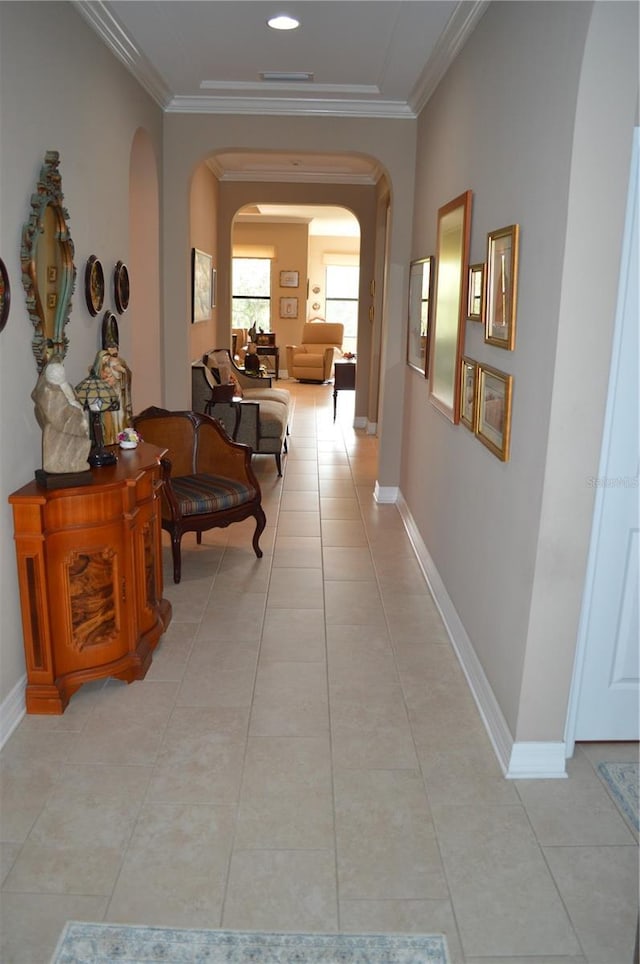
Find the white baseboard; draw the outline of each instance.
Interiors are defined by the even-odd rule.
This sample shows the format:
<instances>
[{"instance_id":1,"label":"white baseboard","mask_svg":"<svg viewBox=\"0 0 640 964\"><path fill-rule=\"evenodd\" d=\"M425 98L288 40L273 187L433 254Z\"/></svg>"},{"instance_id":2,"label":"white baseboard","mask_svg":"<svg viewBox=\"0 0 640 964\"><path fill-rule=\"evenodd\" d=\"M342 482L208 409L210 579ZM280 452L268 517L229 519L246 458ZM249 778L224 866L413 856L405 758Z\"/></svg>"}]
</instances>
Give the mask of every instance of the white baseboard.
<instances>
[{"instance_id":1,"label":"white baseboard","mask_svg":"<svg viewBox=\"0 0 640 964\"><path fill-rule=\"evenodd\" d=\"M505 775L508 779L557 778L566 778L566 744L562 742L517 742L513 744L508 769Z\"/></svg>"},{"instance_id":2,"label":"white baseboard","mask_svg":"<svg viewBox=\"0 0 640 964\"><path fill-rule=\"evenodd\" d=\"M479 711L500 766L506 778L566 777L564 745L553 742L519 743L515 742L471 641L463 625L401 493L398 494L397 505L426 581L432 594Z\"/></svg>"},{"instance_id":3,"label":"white baseboard","mask_svg":"<svg viewBox=\"0 0 640 964\"><path fill-rule=\"evenodd\" d=\"M394 504L397 502L399 491L398 487L394 486L382 486L376 481L374 489L374 498L376 502L383 504Z\"/></svg>"},{"instance_id":4,"label":"white baseboard","mask_svg":"<svg viewBox=\"0 0 640 964\"><path fill-rule=\"evenodd\" d=\"M365 420L365 424L366 425L362 426L366 428L366 434L373 436L377 435L377 422L373 422Z\"/></svg>"},{"instance_id":5,"label":"white baseboard","mask_svg":"<svg viewBox=\"0 0 640 964\"><path fill-rule=\"evenodd\" d=\"M367 427L367 420L365 416L355 416L353 422L353 427L357 429L359 428L361 429Z\"/></svg>"},{"instance_id":6,"label":"white baseboard","mask_svg":"<svg viewBox=\"0 0 640 964\"><path fill-rule=\"evenodd\" d=\"M0 706L0 749L3 747L25 714L26 710L25 699L25 689L27 680L26 673L15 685Z\"/></svg>"}]
</instances>

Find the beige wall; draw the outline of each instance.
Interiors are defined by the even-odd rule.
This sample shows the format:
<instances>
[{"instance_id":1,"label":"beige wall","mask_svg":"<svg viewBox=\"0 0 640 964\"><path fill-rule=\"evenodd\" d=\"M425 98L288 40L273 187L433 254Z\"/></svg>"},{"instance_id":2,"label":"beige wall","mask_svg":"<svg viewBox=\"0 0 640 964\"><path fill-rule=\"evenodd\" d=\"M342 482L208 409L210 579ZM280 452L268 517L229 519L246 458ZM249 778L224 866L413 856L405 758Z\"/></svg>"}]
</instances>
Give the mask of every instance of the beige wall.
<instances>
[{"instance_id":1,"label":"beige wall","mask_svg":"<svg viewBox=\"0 0 640 964\"><path fill-rule=\"evenodd\" d=\"M12 291L9 322L0 336L0 428L3 453L0 464L0 703L17 688L23 700L24 657L11 512L6 497L29 480L41 463L41 437L30 396L37 374L31 347L32 327L27 314L21 280L19 249L22 226L30 212L29 202L47 149L60 151L62 182L78 274L68 334L70 345L66 363L67 376L74 385L85 376L99 346L102 315L91 317L84 301L84 265L92 253L102 261L108 287L104 308L114 309L112 290L113 267L119 259L130 265L129 236L129 199L132 145L140 128L148 131L158 171L161 158L162 112L68 3L1 3L0 8L0 114L2 121L0 148L0 252L8 270ZM132 363L132 328L138 320L130 309L119 321L121 354ZM140 278L131 276L131 285L140 305ZM133 399L136 406L136 372L133 372Z\"/></svg>"},{"instance_id":2,"label":"beige wall","mask_svg":"<svg viewBox=\"0 0 640 964\"><path fill-rule=\"evenodd\" d=\"M413 258L435 253L437 207L469 188L474 192L470 261L485 261L487 232L515 222L521 229L518 313L515 351L509 352L485 345L481 325L466 322L466 354L514 375L511 461L502 464L461 425L455 427L428 403L428 382L405 366L405 406L401 490L516 741L563 741L594 494L584 482L598 464L615 304L623 220L638 83L636 4L493 3L419 119Z\"/></svg>"},{"instance_id":3,"label":"beige wall","mask_svg":"<svg viewBox=\"0 0 640 964\"><path fill-rule=\"evenodd\" d=\"M308 224L282 223L263 224L252 222L240 222L232 226L232 245L257 245L274 247L274 255L271 266L271 331L276 333L276 342L281 349L280 364L281 368L286 367L285 346L294 342L298 339L306 308L308 229ZM294 297L298 299L298 318L280 318L279 307L281 297ZM295 288L280 286L280 271L298 271L299 286Z\"/></svg>"},{"instance_id":4,"label":"beige wall","mask_svg":"<svg viewBox=\"0 0 640 964\"><path fill-rule=\"evenodd\" d=\"M212 256L213 266L216 270L216 286L218 290L226 275L226 266L220 264L218 256L217 230L218 180L205 164L201 164L195 170L191 181L190 198L190 248L194 247ZM218 347L215 336L218 322L219 309L217 305L211 309L210 320L191 324L189 329L190 351L190 360L196 360L213 347ZM191 312L191 288L189 294L189 312Z\"/></svg>"}]
</instances>

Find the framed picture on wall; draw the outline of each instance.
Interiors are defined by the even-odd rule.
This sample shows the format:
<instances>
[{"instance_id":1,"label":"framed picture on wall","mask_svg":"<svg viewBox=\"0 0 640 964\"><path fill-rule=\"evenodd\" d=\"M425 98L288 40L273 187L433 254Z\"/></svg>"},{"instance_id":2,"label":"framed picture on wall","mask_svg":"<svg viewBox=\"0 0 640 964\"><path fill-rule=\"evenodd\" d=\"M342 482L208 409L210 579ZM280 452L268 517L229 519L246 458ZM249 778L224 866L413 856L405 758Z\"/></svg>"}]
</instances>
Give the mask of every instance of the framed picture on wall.
<instances>
[{"instance_id":1,"label":"framed picture on wall","mask_svg":"<svg viewBox=\"0 0 640 964\"><path fill-rule=\"evenodd\" d=\"M292 270L284 270L280 272L280 287L286 287L297 288L299 285L299 272Z\"/></svg>"},{"instance_id":2,"label":"framed picture on wall","mask_svg":"<svg viewBox=\"0 0 640 964\"><path fill-rule=\"evenodd\" d=\"M476 417L477 411L477 377L478 367L475 361L464 356L461 360L461 393L460 420L471 432L475 432Z\"/></svg>"},{"instance_id":3,"label":"framed picture on wall","mask_svg":"<svg viewBox=\"0 0 640 964\"><path fill-rule=\"evenodd\" d=\"M484 263L470 265L469 272L468 303L468 316L469 320L481 322L483 319L484 297Z\"/></svg>"},{"instance_id":4,"label":"framed picture on wall","mask_svg":"<svg viewBox=\"0 0 640 964\"><path fill-rule=\"evenodd\" d=\"M480 363L478 367L476 428L475 433L479 440L502 461L508 462L510 451L511 410L513 379L514 377Z\"/></svg>"},{"instance_id":5,"label":"framed picture on wall","mask_svg":"<svg viewBox=\"0 0 640 964\"><path fill-rule=\"evenodd\" d=\"M193 247L192 252L192 323L200 322L209 320L211 316L212 296L212 256Z\"/></svg>"},{"instance_id":6,"label":"framed picture on wall","mask_svg":"<svg viewBox=\"0 0 640 964\"><path fill-rule=\"evenodd\" d=\"M295 319L298 317L298 297L280 297L280 318Z\"/></svg>"},{"instance_id":7,"label":"framed picture on wall","mask_svg":"<svg viewBox=\"0 0 640 964\"><path fill-rule=\"evenodd\" d=\"M519 225L511 225L488 234L487 258L485 342L509 350L513 350L515 342Z\"/></svg>"},{"instance_id":8,"label":"framed picture on wall","mask_svg":"<svg viewBox=\"0 0 640 964\"><path fill-rule=\"evenodd\" d=\"M217 274L216 270L213 266L211 272L211 308L216 307L217 289Z\"/></svg>"}]
</instances>

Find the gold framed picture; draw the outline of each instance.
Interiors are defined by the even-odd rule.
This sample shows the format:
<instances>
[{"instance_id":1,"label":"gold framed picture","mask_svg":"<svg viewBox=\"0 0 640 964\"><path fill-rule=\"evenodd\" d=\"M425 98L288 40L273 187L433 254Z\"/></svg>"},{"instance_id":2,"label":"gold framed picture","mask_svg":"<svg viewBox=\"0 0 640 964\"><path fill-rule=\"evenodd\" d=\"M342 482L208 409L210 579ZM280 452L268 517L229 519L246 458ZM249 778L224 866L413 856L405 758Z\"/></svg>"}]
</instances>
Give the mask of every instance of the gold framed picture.
<instances>
[{"instance_id":1,"label":"gold framed picture","mask_svg":"<svg viewBox=\"0 0 640 964\"><path fill-rule=\"evenodd\" d=\"M298 316L298 297L281 297L279 305L281 318L296 319Z\"/></svg>"},{"instance_id":2,"label":"gold framed picture","mask_svg":"<svg viewBox=\"0 0 640 964\"><path fill-rule=\"evenodd\" d=\"M469 320L480 322L483 320L484 298L484 286L485 268L484 263L470 265L469 272L468 297L468 316Z\"/></svg>"},{"instance_id":3,"label":"gold framed picture","mask_svg":"<svg viewBox=\"0 0 640 964\"><path fill-rule=\"evenodd\" d=\"M432 311L434 271L433 269L434 257L421 258L410 262L409 281L409 294L407 344L407 364L427 377L429 369L429 346L430 320Z\"/></svg>"},{"instance_id":4,"label":"gold framed picture","mask_svg":"<svg viewBox=\"0 0 640 964\"><path fill-rule=\"evenodd\" d=\"M477 401L475 433L479 440L502 461L508 461L510 454L511 410L514 377L479 362L477 378Z\"/></svg>"},{"instance_id":5,"label":"gold framed picture","mask_svg":"<svg viewBox=\"0 0 640 964\"><path fill-rule=\"evenodd\" d=\"M513 350L515 342L519 232L519 225L510 226L488 233L485 324L485 342L509 350Z\"/></svg>"},{"instance_id":6,"label":"gold framed picture","mask_svg":"<svg viewBox=\"0 0 640 964\"><path fill-rule=\"evenodd\" d=\"M280 272L280 287L298 288L299 284L299 272L292 270L284 270Z\"/></svg>"},{"instance_id":7,"label":"gold framed picture","mask_svg":"<svg viewBox=\"0 0 640 964\"><path fill-rule=\"evenodd\" d=\"M475 432L477 411L477 380L478 366L476 361L466 357L461 358L461 393L460 420L471 432Z\"/></svg>"}]
</instances>

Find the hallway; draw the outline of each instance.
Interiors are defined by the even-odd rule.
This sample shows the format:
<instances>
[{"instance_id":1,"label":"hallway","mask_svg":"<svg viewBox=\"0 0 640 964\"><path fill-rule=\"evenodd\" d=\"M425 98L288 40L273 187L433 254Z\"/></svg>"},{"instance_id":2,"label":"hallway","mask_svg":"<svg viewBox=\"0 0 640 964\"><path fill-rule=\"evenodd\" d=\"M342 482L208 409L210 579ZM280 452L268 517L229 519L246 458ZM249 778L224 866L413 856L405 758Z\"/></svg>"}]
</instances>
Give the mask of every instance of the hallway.
<instances>
[{"instance_id":1,"label":"hallway","mask_svg":"<svg viewBox=\"0 0 640 964\"><path fill-rule=\"evenodd\" d=\"M501 775L486 733L395 506L374 502L377 440L351 428L354 395L340 394L337 423L332 422L332 387L283 382L296 399L284 479L277 479L273 457L256 459L267 519L261 561L250 551L251 521L184 540L182 583L174 587L165 541L165 593L173 604L173 619L144 682L100 681L81 688L62 717L25 717L0 754L2 869L0 960L5 964L47 963L66 919L237 929L445 933L452 964L631 964L638 903L638 837L621 816L594 769L598 761L637 759L637 745L579 745L569 765L569 780L507 782Z\"/></svg>"}]
</instances>

